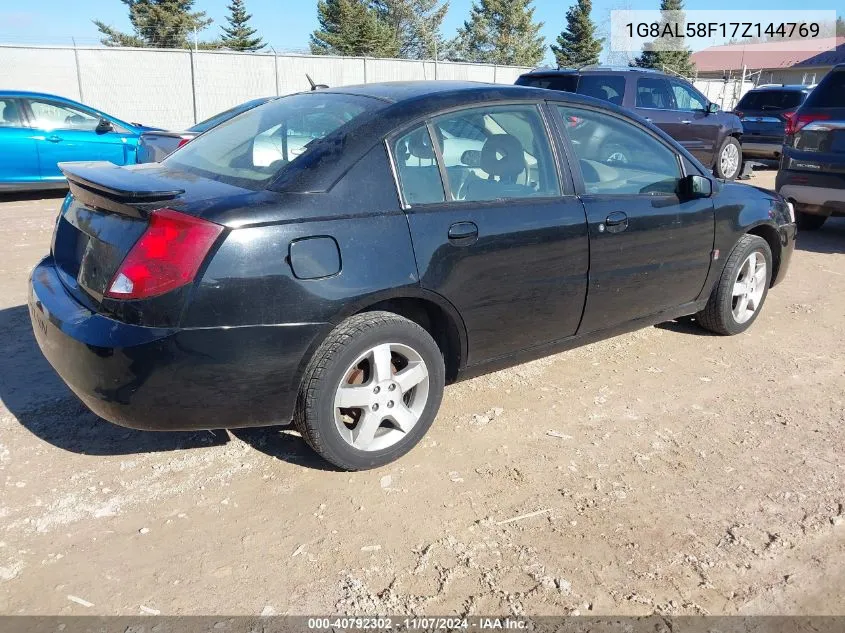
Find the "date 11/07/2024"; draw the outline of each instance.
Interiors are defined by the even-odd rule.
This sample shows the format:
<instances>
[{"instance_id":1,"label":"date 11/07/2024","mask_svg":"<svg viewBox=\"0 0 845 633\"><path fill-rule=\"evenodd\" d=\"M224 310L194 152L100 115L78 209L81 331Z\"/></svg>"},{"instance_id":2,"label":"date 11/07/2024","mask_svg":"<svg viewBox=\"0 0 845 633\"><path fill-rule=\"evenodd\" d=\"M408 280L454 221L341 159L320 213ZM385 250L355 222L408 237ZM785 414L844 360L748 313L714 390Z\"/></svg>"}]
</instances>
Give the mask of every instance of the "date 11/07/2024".
<instances>
[{"instance_id":1,"label":"date 11/07/2024","mask_svg":"<svg viewBox=\"0 0 845 633\"><path fill-rule=\"evenodd\" d=\"M656 38L700 38L711 37L734 38L759 38L763 37L792 39L796 37L805 38L819 38L822 34L822 26L816 22L789 22L777 23L745 22L667 22L629 22L624 25L627 37Z\"/></svg>"},{"instance_id":2,"label":"date 11/07/2024","mask_svg":"<svg viewBox=\"0 0 845 633\"><path fill-rule=\"evenodd\" d=\"M380 617L349 617L308 618L307 625L308 630L333 630L337 629L350 630L390 630L395 628L401 630L483 630L526 630L530 624L529 620L522 618L494 617L475 617L471 618L453 617L420 617L402 618Z\"/></svg>"}]
</instances>

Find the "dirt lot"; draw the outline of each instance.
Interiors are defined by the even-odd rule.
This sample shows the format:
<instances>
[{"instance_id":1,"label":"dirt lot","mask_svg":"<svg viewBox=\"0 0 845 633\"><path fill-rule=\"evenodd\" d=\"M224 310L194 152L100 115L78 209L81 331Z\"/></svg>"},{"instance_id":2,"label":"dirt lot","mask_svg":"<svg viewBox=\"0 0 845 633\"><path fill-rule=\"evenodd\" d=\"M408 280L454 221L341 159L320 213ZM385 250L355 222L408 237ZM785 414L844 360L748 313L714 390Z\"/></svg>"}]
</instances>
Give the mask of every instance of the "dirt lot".
<instances>
[{"instance_id":1,"label":"dirt lot","mask_svg":"<svg viewBox=\"0 0 845 633\"><path fill-rule=\"evenodd\" d=\"M770 294L761 316L749 333L733 338L711 337L688 323L669 323L449 387L438 419L424 442L396 465L356 475L326 470L295 434L277 430L156 434L117 428L88 413L58 379L35 346L25 306L27 273L47 249L59 197L0 202L0 334L3 352L0 358L0 613L61 614L345 613L594 614L845 614L845 221L830 221L820 233L801 235L789 277ZM774 171L756 174L754 183L772 187Z\"/></svg>"}]
</instances>

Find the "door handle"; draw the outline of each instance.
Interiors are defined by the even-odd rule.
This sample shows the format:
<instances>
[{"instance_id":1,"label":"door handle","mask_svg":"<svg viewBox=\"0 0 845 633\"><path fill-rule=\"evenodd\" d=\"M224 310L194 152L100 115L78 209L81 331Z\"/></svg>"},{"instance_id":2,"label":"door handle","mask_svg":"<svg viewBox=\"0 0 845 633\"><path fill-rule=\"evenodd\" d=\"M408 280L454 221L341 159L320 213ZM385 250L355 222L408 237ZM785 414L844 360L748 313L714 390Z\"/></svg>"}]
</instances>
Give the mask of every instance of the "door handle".
<instances>
[{"instance_id":1,"label":"door handle","mask_svg":"<svg viewBox=\"0 0 845 633\"><path fill-rule=\"evenodd\" d=\"M478 228L476 224L472 222L458 222L450 225L448 232L448 238L450 243L457 246L465 246L470 245L476 242L478 238Z\"/></svg>"},{"instance_id":2,"label":"door handle","mask_svg":"<svg viewBox=\"0 0 845 633\"><path fill-rule=\"evenodd\" d=\"M62 138L59 136L54 134L47 137L46 136L46 140L50 142L55 143L62 141Z\"/></svg>"},{"instance_id":3,"label":"door handle","mask_svg":"<svg viewBox=\"0 0 845 633\"><path fill-rule=\"evenodd\" d=\"M618 233L627 229L628 225L628 216L623 212L616 211L609 214L606 218L605 222L606 230L611 233Z\"/></svg>"},{"instance_id":4,"label":"door handle","mask_svg":"<svg viewBox=\"0 0 845 633\"><path fill-rule=\"evenodd\" d=\"M650 124L652 121L653 120L649 117L645 117L645 121L649 122Z\"/></svg>"},{"instance_id":5,"label":"door handle","mask_svg":"<svg viewBox=\"0 0 845 633\"><path fill-rule=\"evenodd\" d=\"M690 120L682 120L681 123L684 124L690 124L693 122Z\"/></svg>"}]
</instances>

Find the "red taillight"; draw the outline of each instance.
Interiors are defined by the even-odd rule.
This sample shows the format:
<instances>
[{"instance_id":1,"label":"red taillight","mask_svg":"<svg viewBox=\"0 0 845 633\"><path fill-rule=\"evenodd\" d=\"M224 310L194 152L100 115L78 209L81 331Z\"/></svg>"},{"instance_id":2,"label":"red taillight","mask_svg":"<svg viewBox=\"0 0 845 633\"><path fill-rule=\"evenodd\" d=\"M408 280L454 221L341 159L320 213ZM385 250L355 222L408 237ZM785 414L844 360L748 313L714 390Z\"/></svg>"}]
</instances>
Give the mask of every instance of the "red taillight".
<instances>
[{"instance_id":1,"label":"red taillight","mask_svg":"<svg viewBox=\"0 0 845 633\"><path fill-rule=\"evenodd\" d=\"M180 148L189 142L193 138L190 137L186 138L181 138L178 143L177 148L177 149Z\"/></svg>"},{"instance_id":2,"label":"red taillight","mask_svg":"<svg viewBox=\"0 0 845 633\"><path fill-rule=\"evenodd\" d=\"M798 114L796 111L786 118L786 134L789 135L795 134L808 124L816 121L829 119L831 116L824 114Z\"/></svg>"},{"instance_id":3,"label":"red taillight","mask_svg":"<svg viewBox=\"0 0 845 633\"><path fill-rule=\"evenodd\" d=\"M222 226L169 209L164 208L151 212L149 227L128 253L108 287L105 296L116 299L143 299L163 294L193 281L200 266L217 238L223 230Z\"/></svg>"}]
</instances>

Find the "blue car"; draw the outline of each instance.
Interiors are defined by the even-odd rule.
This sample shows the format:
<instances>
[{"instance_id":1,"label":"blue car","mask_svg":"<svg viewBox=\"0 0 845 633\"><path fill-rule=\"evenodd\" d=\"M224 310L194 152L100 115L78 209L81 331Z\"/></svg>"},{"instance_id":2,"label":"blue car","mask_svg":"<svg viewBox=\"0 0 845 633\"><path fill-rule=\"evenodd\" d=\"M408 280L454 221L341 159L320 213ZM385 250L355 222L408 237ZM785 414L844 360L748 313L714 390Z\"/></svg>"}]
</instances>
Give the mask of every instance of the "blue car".
<instances>
[{"instance_id":1,"label":"blue car","mask_svg":"<svg viewBox=\"0 0 845 633\"><path fill-rule=\"evenodd\" d=\"M56 164L60 162L102 160L119 165L135 164L139 135L154 128L128 123L90 107L59 96L39 93L14 91L0 91L0 191L17 191L67 187L66 180Z\"/></svg>"}]
</instances>

